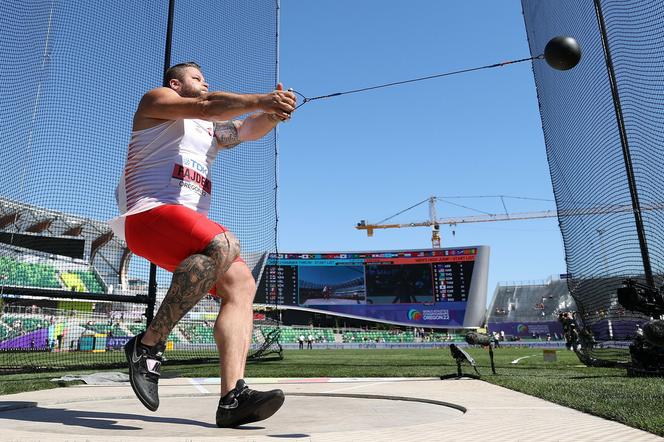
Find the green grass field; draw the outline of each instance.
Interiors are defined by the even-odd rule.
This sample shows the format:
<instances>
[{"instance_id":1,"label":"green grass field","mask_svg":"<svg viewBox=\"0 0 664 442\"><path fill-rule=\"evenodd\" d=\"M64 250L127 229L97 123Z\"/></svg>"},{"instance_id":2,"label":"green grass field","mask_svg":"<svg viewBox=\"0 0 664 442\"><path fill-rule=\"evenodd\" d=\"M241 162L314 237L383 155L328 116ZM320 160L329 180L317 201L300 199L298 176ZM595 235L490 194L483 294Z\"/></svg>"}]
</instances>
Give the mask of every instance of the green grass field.
<instances>
[{"instance_id":1,"label":"green grass field","mask_svg":"<svg viewBox=\"0 0 664 442\"><path fill-rule=\"evenodd\" d=\"M503 348L494 350L498 375L491 375L488 352L478 347L468 351L477 360L484 381L545 399L566 406L664 436L664 378L628 378L624 369L590 368L581 364L573 353L563 350L557 350L557 362L544 362L542 349L528 348ZM456 373L456 366L448 350L444 348L421 350L297 350L284 351L284 360L249 364L246 373L247 377L424 377ZM0 394L58 387L49 379L66 374L61 371L56 373L42 373L1 375ZM218 376L217 364L193 365L166 365L163 370L167 376L209 377ZM517 365L509 362L525 356ZM463 371L472 372L472 367L465 367Z\"/></svg>"}]
</instances>

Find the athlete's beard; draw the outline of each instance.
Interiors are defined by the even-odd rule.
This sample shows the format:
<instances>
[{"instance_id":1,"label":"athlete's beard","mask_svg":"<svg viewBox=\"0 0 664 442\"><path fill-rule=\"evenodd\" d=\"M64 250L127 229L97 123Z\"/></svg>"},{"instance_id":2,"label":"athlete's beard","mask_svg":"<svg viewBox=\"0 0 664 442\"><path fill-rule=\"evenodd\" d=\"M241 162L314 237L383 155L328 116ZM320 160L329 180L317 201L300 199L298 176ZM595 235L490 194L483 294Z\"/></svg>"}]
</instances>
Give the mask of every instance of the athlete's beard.
<instances>
[{"instance_id":1,"label":"athlete's beard","mask_svg":"<svg viewBox=\"0 0 664 442\"><path fill-rule=\"evenodd\" d=\"M195 98L199 97L204 94L204 91L196 89L192 87L185 87L187 88L182 88L180 91L180 96L190 98Z\"/></svg>"}]
</instances>

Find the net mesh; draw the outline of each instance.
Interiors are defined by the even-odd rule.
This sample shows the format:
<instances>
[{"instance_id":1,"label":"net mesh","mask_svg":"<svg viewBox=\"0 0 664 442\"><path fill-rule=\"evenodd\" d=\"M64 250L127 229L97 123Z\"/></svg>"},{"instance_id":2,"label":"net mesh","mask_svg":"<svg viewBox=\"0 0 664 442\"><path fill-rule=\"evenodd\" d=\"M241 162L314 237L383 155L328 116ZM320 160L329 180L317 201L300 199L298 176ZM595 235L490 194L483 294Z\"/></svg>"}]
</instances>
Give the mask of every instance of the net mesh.
<instances>
[{"instance_id":1,"label":"net mesh","mask_svg":"<svg viewBox=\"0 0 664 442\"><path fill-rule=\"evenodd\" d=\"M597 17L593 3L564 0L553 2L521 0L532 56L543 54L546 43L555 36L568 35L576 38L582 49L582 61L571 71L555 71L543 61L536 61L533 65L547 154L564 243L569 279L569 287L578 307L577 319L582 323L583 351L590 360L621 362L630 360L626 343L635 336L636 325L649 319L618 304L616 290L628 276L644 283L644 269L614 106ZM602 0L601 5L606 25L642 213L649 254L656 285L661 286L664 267L664 250L661 169L664 153L661 148L664 137L664 90L661 86L664 69L664 41L661 30L664 14L664 4L658 1Z\"/></svg>"},{"instance_id":2,"label":"net mesh","mask_svg":"<svg viewBox=\"0 0 664 442\"><path fill-rule=\"evenodd\" d=\"M149 265L144 259L132 256L124 242L114 237L106 221L118 215L114 190L124 166L133 115L141 95L162 83L169 2L67 2L55 0L37 0L29 2L7 2L0 17L0 71L4 80L0 84L0 159L7 169L0 177L0 292L7 302L37 291L50 290L53 297L74 293L88 294L94 303L94 294L133 296L146 296ZM177 0L175 4L171 64L194 60L200 64L211 89L238 92L269 92L277 81L277 0L215 2L199 0ZM221 152L212 169L212 207L208 216L236 233L242 244L242 256L258 279L264 254L276 248L276 140L274 131L258 141L245 143L234 149ZM158 302L170 284L170 273L158 270ZM146 308L138 304L117 302L110 311L118 313ZM57 308L57 303L34 300L40 307ZM206 304L209 311L218 312L219 305L213 301ZM195 359L208 354L192 350L189 354Z\"/></svg>"},{"instance_id":3,"label":"net mesh","mask_svg":"<svg viewBox=\"0 0 664 442\"><path fill-rule=\"evenodd\" d=\"M61 300L49 307L42 307L32 303L30 299L6 300L0 318L0 370L7 372L46 369L53 370L98 367L127 366L123 347L131 337L145 329L145 323L142 306L112 302L100 302L76 300ZM166 361L178 363L203 361L217 359L218 355L213 335L213 326L216 315L199 306L196 311L179 322L169 336L167 343ZM262 361L282 358L282 348L280 342L280 328L276 322L263 319L255 322L248 357L248 361Z\"/></svg>"}]
</instances>

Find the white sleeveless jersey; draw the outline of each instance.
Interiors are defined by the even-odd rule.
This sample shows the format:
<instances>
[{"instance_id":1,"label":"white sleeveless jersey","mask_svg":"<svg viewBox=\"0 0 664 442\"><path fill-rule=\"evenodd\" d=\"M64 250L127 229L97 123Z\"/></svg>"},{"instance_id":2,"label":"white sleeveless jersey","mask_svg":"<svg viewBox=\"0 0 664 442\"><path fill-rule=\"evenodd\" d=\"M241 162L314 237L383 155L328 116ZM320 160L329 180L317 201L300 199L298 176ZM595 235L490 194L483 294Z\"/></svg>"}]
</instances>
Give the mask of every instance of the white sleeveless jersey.
<instances>
[{"instance_id":1,"label":"white sleeveless jersey","mask_svg":"<svg viewBox=\"0 0 664 442\"><path fill-rule=\"evenodd\" d=\"M122 216L109 222L114 231L120 238L124 239L124 217L166 204L180 204L205 215L209 212L211 197L212 183L209 177L211 166L218 152L218 147L214 134L214 123L208 121L193 119L168 121L151 128L132 132L129 145L125 169L116 190L116 199Z\"/></svg>"}]
</instances>

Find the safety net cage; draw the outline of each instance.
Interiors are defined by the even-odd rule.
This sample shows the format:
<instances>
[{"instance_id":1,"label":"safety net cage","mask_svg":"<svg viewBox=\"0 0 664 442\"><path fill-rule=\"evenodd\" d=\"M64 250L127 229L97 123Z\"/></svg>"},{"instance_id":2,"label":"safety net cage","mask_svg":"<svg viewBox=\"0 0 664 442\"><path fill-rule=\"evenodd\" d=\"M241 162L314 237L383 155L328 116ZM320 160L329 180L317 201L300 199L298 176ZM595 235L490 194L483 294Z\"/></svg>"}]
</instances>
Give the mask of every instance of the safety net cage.
<instances>
[{"instance_id":1,"label":"safety net cage","mask_svg":"<svg viewBox=\"0 0 664 442\"><path fill-rule=\"evenodd\" d=\"M211 89L242 93L265 93L274 89L277 81L278 31L278 0L242 1L178 0L69 2L60 0L4 1L0 9L0 161L7 170L0 175L0 291L2 306L0 321L0 369L52 368L117 364L124 360L119 349L130 337L145 329L148 303L149 262L131 253L125 242L114 234L107 221L119 215L114 192L125 165L133 114L143 93L162 85L169 27L172 31L170 65L193 60L199 64ZM261 139L219 153L209 177L214 184L209 217L233 231L242 243L242 256L258 279L265 255L276 247L276 136L274 130ZM209 325L219 311L219 301L208 296L173 330L168 342L170 360L213 358L217 352ZM171 281L169 272L158 269L155 312ZM256 343L264 343L262 331L257 329ZM172 6L172 28L168 25Z\"/></svg>"},{"instance_id":2,"label":"safety net cage","mask_svg":"<svg viewBox=\"0 0 664 442\"><path fill-rule=\"evenodd\" d=\"M576 38L582 50L581 62L572 70L562 71L551 69L545 62L534 62L533 67L549 166L564 244L571 293L578 307L576 314L578 349L583 361L593 365L621 364L630 361L629 345L643 323L658 315L643 306L625 306L619 302L617 292L628 280L655 288L662 286L664 270L664 186L661 175L664 158L664 33L664 2L653 0L559 0L555 1L521 0L531 54L535 56L543 53L547 42L553 37L563 35ZM621 112L624 121L623 142L617 115ZM610 69L611 60L616 85L612 93ZM627 166L630 161L633 169L632 189Z\"/></svg>"}]
</instances>

